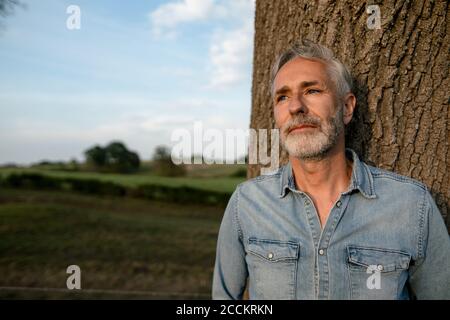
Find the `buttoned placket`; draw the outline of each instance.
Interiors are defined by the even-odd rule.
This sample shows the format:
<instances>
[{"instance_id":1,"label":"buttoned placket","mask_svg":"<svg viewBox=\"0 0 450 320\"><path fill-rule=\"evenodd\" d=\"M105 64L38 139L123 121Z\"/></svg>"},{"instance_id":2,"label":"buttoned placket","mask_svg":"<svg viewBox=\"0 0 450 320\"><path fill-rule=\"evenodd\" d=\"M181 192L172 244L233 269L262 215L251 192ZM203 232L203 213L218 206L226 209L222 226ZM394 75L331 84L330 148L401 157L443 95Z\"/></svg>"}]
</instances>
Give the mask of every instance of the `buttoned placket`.
<instances>
[{"instance_id":1,"label":"buttoned placket","mask_svg":"<svg viewBox=\"0 0 450 320\"><path fill-rule=\"evenodd\" d=\"M348 204L350 197L343 192L333 206L323 229L322 229L319 217L317 211L313 202L309 195L301 191L295 190L290 190L293 191L301 197L306 215L311 228L312 234L314 240L315 256L314 281L315 287L315 299L327 299L329 295L329 268L327 250L329 246L331 237L335 230Z\"/></svg>"},{"instance_id":2,"label":"buttoned placket","mask_svg":"<svg viewBox=\"0 0 450 320\"><path fill-rule=\"evenodd\" d=\"M354 190L363 191L365 196L371 198L377 197L373 194L372 187L369 191L361 188L357 174L360 167L356 154L350 150L353 154L353 161L354 163L349 188L344 192L340 196L335 203L330 211L328 218L323 229L322 229L317 211L311 198L305 193L296 189L291 167L289 163L285 170L285 174L287 174L287 188L299 196L298 200L302 203L307 220L310 226L315 249L314 254L315 261L314 276L315 299L328 299L329 295L329 276L328 249L330 245L330 240L336 229L342 217L345 212ZM281 196L284 196L286 189L286 185L282 184L284 187Z\"/></svg>"}]
</instances>

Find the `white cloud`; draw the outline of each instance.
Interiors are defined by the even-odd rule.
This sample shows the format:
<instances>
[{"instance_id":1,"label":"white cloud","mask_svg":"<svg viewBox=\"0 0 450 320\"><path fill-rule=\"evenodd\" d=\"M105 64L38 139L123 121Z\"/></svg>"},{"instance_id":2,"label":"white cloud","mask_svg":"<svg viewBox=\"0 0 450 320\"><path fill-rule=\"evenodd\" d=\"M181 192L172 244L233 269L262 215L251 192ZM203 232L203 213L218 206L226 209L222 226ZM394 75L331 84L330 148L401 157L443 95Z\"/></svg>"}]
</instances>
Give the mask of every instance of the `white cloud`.
<instances>
[{"instance_id":1,"label":"white cloud","mask_svg":"<svg viewBox=\"0 0 450 320\"><path fill-rule=\"evenodd\" d=\"M255 0L180 0L164 4L158 7L153 11L149 13L149 17L152 24L153 33L158 36L163 35L172 35L176 33L176 29L180 24L211 20L220 21L245 21L254 16Z\"/></svg>"},{"instance_id":2,"label":"white cloud","mask_svg":"<svg viewBox=\"0 0 450 320\"><path fill-rule=\"evenodd\" d=\"M253 21L255 6L255 0L185 0L177 2L173 2L162 5L149 14L151 20L154 34L158 36L164 35L168 37L175 37L179 25L183 23L191 23L200 21L213 20L215 23L209 47L209 87L221 89L235 85L244 80L250 79L253 36Z\"/></svg>"},{"instance_id":3,"label":"white cloud","mask_svg":"<svg viewBox=\"0 0 450 320\"><path fill-rule=\"evenodd\" d=\"M183 0L179 2L173 2L162 5L149 14L152 23L153 31L156 36L159 36L166 32L170 35L174 34L174 28L180 24L188 22L203 20L207 19L211 14L214 9L214 0Z\"/></svg>"},{"instance_id":4,"label":"white cloud","mask_svg":"<svg viewBox=\"0 0 450 320\"><path fill-rule=\"evenodd\" d=\"M222 88L232 86L249 77L249 66L251 62L253 37L253 27L248 23L243 26L234 30L226 32L220 31L215 34L209 51L210 61L212 68L210 82L210 86L216 88Z\"/></svg>"}]
</instances>

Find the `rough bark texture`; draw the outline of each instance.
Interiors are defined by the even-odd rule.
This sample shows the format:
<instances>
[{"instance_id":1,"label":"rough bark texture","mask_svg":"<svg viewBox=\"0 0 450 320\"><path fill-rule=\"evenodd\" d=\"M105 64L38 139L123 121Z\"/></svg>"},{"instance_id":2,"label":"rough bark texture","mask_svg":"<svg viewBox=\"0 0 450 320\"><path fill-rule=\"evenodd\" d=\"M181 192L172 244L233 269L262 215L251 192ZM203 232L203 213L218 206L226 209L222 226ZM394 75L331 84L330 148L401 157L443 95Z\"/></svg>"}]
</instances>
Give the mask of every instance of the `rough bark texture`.
<instances>
[{"instance_id":1,"label":"rough bark texture","mask_svg":"<svg viewBox=\"0 0 450 320\"><path fill-rule=\"evenodd\" d=\"M450 219L447 214L450 207L449 162L449 58L450 40L449 5L446 0L431 1L416 0L363 1L357 0L338 1L282 0L257 0L256 5L251 128L274 128L273 113L269 90L270 67L281 51L301 37L329 46L350 69L356 81L357 110L354 119L347 131L347 145L355 150L365 162L424 182L430 188L450 231ZM366 22L370 15L365 9L370 5L379 5L381 16L381 29L369 29ZM249 166L248 177L259 175L259 165ZM286 154L281 153L281 165L287 161Z\"/></svg>"}]
</instances>

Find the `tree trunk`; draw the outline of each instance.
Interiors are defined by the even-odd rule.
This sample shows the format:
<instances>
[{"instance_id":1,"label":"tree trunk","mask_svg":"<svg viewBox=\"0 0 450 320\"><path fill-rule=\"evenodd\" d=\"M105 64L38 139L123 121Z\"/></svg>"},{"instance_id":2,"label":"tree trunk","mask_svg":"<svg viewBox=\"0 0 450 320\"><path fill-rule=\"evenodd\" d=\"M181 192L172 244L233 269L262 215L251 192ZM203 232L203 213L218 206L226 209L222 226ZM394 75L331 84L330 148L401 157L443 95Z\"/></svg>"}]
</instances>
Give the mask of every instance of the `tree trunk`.
<instances>
[{"instance_id":1,"label":"tree trunk","mask_svg":"<svg viewBox=\"0 0 450 320\"><path fill-rule=\"evenodd\" d=\"M342 1L324 0L317 1L257 0L256 4L251 129L267 129L274 128L273 112L269 88L270 69L276 57L280 52L301 37L326 45L348 66L354 76L356 85L357 109L353 120L348 129L346 143L367 163L405 175L423 182L430 188L450 231L450 219L448 215L450 196L448 166L449 152L449 46L450 42L449 5L446 0L418 0L412 1L402 0L374 1L346 0ZM367 12L369 5L379 5L381 28L373 29L376 17L373 11ZM248 173L250 178L260 173L260 165L250 165ZM287 155L281 152L280 164L286 163Z\"/></svg>"}]
</instances>

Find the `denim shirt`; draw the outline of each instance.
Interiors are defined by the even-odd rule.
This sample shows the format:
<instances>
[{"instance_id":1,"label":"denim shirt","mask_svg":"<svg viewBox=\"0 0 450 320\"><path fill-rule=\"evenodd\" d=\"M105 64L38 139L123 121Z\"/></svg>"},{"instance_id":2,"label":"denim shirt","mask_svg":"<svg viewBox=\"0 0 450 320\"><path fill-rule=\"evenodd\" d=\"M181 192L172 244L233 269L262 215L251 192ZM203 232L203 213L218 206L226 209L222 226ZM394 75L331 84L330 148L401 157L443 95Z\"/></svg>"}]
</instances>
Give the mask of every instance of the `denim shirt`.
<instances>
[{"instance_id":1,"label":"denim shirt","mask_svg":"<svg viewBox=\"0 0 450 320\"><path fill-rule=\"evenodd\" d=\"M287 164L273 174L256 177L239 185L231 197L223 217L218 238L212 293L213 299L241 299L248 283L249 299L450 299L450 239L443 219L427 188L418 181L370 166L360 161L352 150L347 149L346 154L353 162L352 176L348 190L340 195L331 210L326 223L322 228L314 204L307 194L296 189L291 165Z\"/></svg>"}]
</instances>

